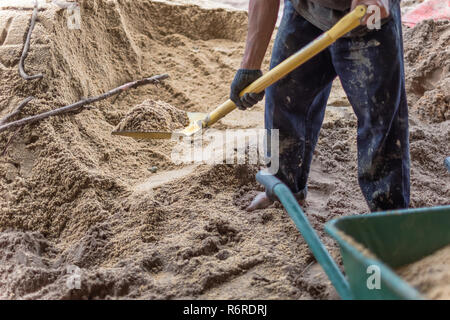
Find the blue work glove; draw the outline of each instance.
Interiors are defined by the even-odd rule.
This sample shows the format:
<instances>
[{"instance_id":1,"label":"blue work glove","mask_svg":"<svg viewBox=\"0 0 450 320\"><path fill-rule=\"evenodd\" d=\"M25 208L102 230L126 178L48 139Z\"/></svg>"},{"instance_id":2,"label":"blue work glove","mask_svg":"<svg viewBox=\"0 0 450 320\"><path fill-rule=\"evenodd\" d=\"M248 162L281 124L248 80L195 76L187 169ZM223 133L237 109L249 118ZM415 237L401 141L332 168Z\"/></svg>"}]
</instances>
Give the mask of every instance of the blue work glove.
<instances>
[{"instance_id":1,"label":"blue work glove","mask_svg":"<svg viewBox=\"0 0 450 320\"><path fill-rule=\"evenodd\" d=\"M262 70L239 69L236 74L234 79L231 85L231 89L230 98L236 105L240 110L245 110L251 107L256 104L263 99L265 92L263 91L260 93L247 93L243 96L239 97L240 92L260 77L262 76Z\"/></svg>"}]
</instances>

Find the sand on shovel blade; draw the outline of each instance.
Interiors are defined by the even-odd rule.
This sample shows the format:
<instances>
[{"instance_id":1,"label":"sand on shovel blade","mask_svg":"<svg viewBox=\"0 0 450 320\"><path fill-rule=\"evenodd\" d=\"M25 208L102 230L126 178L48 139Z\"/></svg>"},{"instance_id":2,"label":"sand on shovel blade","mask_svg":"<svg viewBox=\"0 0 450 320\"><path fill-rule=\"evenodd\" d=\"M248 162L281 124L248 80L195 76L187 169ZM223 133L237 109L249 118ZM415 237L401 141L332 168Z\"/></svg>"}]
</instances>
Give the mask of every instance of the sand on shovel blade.
<instances>
[{"instance_id":1,"label":"sand on shovel blade","mask_svg":"<svg viewBox=\"0 0 450 320\"><path fill-rule=\"evenodd\" d=\"M172 132L176 130L181 129L187 126L189 121L186 112L178 109L169 104L162 101L155 101L149 99L134 107L121 121L114 130L116 132Z\"/></svg>"}]
</instances>

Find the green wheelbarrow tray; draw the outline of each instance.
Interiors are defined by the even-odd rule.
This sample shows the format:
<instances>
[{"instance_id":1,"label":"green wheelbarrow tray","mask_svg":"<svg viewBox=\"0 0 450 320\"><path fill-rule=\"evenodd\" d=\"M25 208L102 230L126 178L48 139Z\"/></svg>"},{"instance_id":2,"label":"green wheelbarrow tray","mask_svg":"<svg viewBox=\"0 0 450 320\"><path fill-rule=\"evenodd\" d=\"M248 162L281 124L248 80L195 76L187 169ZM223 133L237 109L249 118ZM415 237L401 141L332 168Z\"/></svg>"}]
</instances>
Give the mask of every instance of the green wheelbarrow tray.
<instances>
[{"instance_id":1,"label":"green wheelbarrow tray","mask_svg":"<svg viewBox=\"0 0 450 320\"><path fill-rule=\"evenodd\" d=\"M421 299L421 294L398 276L394 270L400 267L417 261L450 244L450 206L440 207L392 211L345 217L332 220L326 224L325 230L340 244L342 258L350 287L355 298L362 299ZM378 267L381 285L379 289L369 289L367 283L368 277L373 273L368 271L371 266ZM353 245L341 237L342 233L348 235L375 255L377 260L366 256Z\"/></svg>"},{"instance_id":2,"label":"green wheelbarrow tray","mask_svg":"<svg viewBox=\"0 0 450 320\"><path fill-rule=\"evenodd\" d=\"M347 277L343 275L337 265L324 246L315 232L291 191L277 178L265 171L261 171L256 175L257 180L266 187L266 192L277 197L290 216L310 248L317 261L322 267L341 298L346 299L423 299L420 293L395 273L394 269L419 260L450 244L450 206L393 211L351 216L335 219L326 224L325 229L338 243L340 247L344 267ZM349 236L377 257L370 257L343 238L342 234ZM374 273L378 271L380 283L378 288L368 285L368 280Z\"/></svg>"}]
</instances>

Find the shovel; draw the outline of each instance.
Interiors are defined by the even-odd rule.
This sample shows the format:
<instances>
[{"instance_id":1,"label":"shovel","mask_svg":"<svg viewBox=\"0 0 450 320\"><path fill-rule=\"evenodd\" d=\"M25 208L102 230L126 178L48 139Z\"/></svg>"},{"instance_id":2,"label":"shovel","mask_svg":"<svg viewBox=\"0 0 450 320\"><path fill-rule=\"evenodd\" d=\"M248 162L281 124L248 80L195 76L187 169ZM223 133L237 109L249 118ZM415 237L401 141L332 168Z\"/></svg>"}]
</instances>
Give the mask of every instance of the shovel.
<instances>
[{"instance_id":1,"label":"shovel","mask_svg":"<svg viewBox=\"0 0 450 320\"><path fill-rule=\"evenodd\" d=\"M361 25L361 20L365 15L368 8L364 5L359 5L352 11L346 15L329 30L271 70L244 89L240 94L241 97L246 93L259 93L297 68L328 47L341 37ZM236 105L230 100L228 100L209 113L197 113L187 112L189 122L188 126L184 129L172 132L163 132L159 131L145 132L117 131L112 132L113 135L117 135L126 136L138 139L170 139L174 136L178 137L181 136L188 137L202 132L202 129L208 128L231 112L236 109Z\"/></svg>"}]
</instances>

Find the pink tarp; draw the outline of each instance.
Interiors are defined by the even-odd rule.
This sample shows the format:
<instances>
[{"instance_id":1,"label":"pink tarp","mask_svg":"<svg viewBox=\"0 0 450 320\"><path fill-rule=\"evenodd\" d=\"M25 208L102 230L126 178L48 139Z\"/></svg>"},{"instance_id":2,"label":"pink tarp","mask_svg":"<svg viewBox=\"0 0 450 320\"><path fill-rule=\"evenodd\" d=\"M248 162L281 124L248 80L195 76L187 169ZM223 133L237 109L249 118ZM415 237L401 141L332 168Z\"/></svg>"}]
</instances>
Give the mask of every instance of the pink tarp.
<instances>
[{"instance_id":1,"label":"pink tarp","mask_svg":"<svg viewBox=\"0 0 450 320\"><path fill-rule=\"evenodd\" d=\"M443 19L450 20L450 0L428 0L419 5L415 8L403 16L402 21L406 26L413 27L418 23L424 20L428 19L439 20Z\"/></svg>"}]
</instances>

